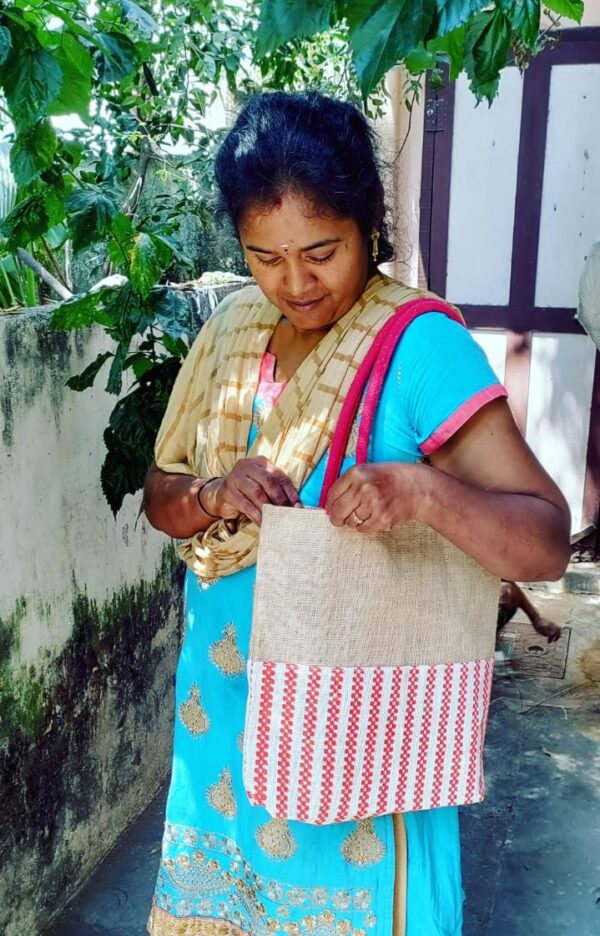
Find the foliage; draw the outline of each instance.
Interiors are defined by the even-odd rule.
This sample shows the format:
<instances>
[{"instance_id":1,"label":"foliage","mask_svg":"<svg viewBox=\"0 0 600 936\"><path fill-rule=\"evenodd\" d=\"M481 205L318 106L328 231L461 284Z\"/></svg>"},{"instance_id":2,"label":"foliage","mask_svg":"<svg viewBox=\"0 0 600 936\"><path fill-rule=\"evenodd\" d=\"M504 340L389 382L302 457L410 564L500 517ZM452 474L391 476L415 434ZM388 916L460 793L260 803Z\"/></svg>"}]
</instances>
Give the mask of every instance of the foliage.
<instances>
[{"instance_id":1,"label":"foliage","mask_svg":"<svg viewBox=\"0 0 600 936\"><path fill-rule=\"evenodd\" d=\"M171 0L164 4L126 0L102 0L96 6L80 0L15 0L0 5L0 90L5 132L11 135L10 167L4 166L8 197L2 201L2 161L0 173L0 299L5 308L39 299L31 290L33 270L22 270L23 250L75 295L55 308L52 319L54 328L73 329L101 325L115 345L68 382L71 389L82 392L104 377L107 392L117 395L129 388L113 411L105 436L107 455L102 474L103 489L114 512L118 510L126 493L139 489L151 456L152 444L174 377L189 345L190 313L183 294L159 287L177 272L187 278L194 272L178 238L182 219L193 214L207 230L213 221L212 160L222 132L209 125L210 108L221 100L230 108L259 89L319 86L331 94L362 99L350 68L344 26L309 41L295 40L254 64L253 49L259 18L258 2L240 4L232 0ZM99 257L105 276L98 287L79 295L71 280L70 254ZM68 126L56 119L71 114Z\"/></svg>"},{"instance_id":2,"label":"foliage","mask_svg":"<svg viewBox=\"0 0 600 936\"><path fill-rule=\"evenodd\" d=\"M519 50L520 63L542 46L539 31L540 0L498 0L485 4L471 0L253 0L169 0L165 3L128 0L8 0L0 5L0 118L11 141L9 166L0 157L0 302L6 307L33 302L54 292L76 294L53 311L54 327L70 329L101 325L115 345L68 383L75 391L85 390L104 374L108 393L121 394L125 375L128 392L115 406L105 436L107 455L102 474L103 489L115 514L126 493L139 489L169 388L188 347L189 313L181 295L159 287L177 273L188 277L194 271L178 239L183 217L194 215L208 231L213 217L212 162L222 131L210 127L211 107L220 101L230 108L258 90L315 86L332 95L353 99L373 115L383 107L383 74L402 59L415 76L428 69L439 79L439 64L448 62L452 78L465 69L476 94L491 100L511 47ZM71 260L93 252L105 266L102 283L81 295L73 285ZM581 19L582 0L548 0L547 6L560 15ZM33 269L46 281L42 293L34 289ZM161 182L149 195L148 178ZM69 114L69 130L59 119Z\"/></svg>"},{"instance_id":3,"label":"foliage","mask_svg":"<svg viewBox=\"0 0 600 936\"><path fill-rule=\"evenodd\" d=\"M512 48L519 65L525 66L530 55L538 53L545 45L545 36L540 32L541 0L495 0L489 3L478 0L312 0L299 4L291 0L263 0L258 38L258 54L267 56L287 43L310 37L343 23L348 24L351 55L362 94L366 97L375 89L389 69L403 61L412 74L432 71L435 79L440 80L440 63L449 64L452 79L465 70L475 96L491 103L497 92L501 70L507 63ZM583 0L547 0L543 5L549 12L580 22L583 12Z\"/></svg>"}]
</instances>

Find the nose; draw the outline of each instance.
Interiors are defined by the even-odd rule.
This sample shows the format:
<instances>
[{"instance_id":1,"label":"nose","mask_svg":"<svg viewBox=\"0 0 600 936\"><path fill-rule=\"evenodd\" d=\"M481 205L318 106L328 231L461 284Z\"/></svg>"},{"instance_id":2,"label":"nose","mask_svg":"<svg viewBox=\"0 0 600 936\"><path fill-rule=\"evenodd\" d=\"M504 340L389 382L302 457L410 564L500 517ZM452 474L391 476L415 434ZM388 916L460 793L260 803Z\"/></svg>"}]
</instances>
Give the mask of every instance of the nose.
<instances>
[{"instance_id":1,"label":"nose","mask_svg":"<svg viewBox=\"0 0 600 936\"><path fill-rule=\"evenodd\" d=\"M306 267L302 262L295 262L291 257L285 269L284 278L284 287L288 295L288 299L300 301L306 296L310 295L310 291L313 287L316 278L311 270Z\"/></svg>"}]
</instances>

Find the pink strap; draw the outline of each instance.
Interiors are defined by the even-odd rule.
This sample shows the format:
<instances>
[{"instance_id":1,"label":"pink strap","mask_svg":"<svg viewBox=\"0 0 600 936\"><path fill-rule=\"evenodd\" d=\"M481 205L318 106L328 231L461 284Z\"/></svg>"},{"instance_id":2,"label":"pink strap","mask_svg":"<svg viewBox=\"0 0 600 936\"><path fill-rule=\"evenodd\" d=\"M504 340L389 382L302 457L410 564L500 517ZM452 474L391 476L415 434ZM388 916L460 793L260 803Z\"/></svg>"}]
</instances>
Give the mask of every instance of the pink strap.
<instances>
[{"instance_id":1,"label":"pink strap","mask_svg":"<svg viewBox=\"0 0 600 936\"><path fill-rule=\"evenodd\" d=\"M330 449L319 506L324 507L331 486L338 478L346 450L351 429L366 385L368 384L359 429L356 460L358 465L367 461L368 444L374 416L391 359L403 333L410 323L421 315L432 312L439 312L464 325L463 319L455 308L438 299L424 297L410 301L399 307L379 331L357 372L342 407Z\"/></svg>"}]
</instances>

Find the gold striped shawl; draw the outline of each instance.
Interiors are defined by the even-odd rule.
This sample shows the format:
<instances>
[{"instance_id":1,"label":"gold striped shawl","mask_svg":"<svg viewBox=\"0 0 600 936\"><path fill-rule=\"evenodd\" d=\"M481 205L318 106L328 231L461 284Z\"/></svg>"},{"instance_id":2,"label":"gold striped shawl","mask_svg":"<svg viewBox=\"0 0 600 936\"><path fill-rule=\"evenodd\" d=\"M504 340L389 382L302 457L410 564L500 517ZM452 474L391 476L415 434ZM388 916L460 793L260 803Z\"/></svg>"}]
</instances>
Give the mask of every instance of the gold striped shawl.
<instances>
[{"instance_id":1,"label":"gold striped shawl","mask_svg":"<svg viewBox=\"0 0 600 936\"><path fill-rule=\"evenodd\" d=\"M225 298L201 330L177 377L156 442L155 460L160 470L208 478L227 475L240 458L264 456L288 475L297 490L301 488L329 446L346 393L377 332L398 306L410 299L433 294L413 289L382 274L375 274L354 306L334 325L293 374L249 451L247 446L262 357L281 314L256 286L249 286ZM179 544L179 555L202 581L207 584L255 563L260 529L245 516L236 521L217 521L208 529Z\"/></svg>"}]
</instances>

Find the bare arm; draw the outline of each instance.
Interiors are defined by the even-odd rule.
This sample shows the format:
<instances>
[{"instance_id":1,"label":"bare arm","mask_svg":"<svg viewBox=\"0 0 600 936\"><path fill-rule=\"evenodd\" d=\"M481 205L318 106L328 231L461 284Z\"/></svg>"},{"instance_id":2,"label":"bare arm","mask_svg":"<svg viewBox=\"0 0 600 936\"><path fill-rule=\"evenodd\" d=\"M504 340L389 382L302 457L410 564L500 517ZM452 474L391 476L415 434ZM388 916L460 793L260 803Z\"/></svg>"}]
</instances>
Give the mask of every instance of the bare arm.
<instances>
[{"instance_id":1,"label":"bare arm","mask_svg":"<svg viewBox=\"0 0 600 936\"><path fill-rule=\"evenodd\" d=\"M175 538L188 538L207 529L217 519L235 519L242 513L260 526L262 515L262 507L267 503L282 506L299 506L299 498L296 489L286 475L263 457L259 457L239 460L230 473L222 478L204 479L191 475L164 473L153 463L149 470L144 487L144 504L146 515L153 526Z\"/></svg>"},{"instance_id":2,"label":"bare arm","mask_svg":"<svg viewBox=\"0 0 600 936\"><path fill-rule=\"evenodd\" d=\"M431 465L392 463L359 466L350 470L331 489L327 505L333 524L353 526L352 515L366 521L356 528L365 533L386 529L413 518L432 527L496 575L509 580L553 580L562 575L569 559L569 510L563 496L525 443L504 399L486 405L431 457Z\"/></svg>"},{"instance_id":3,"label":"bare arm","mask_svg":"<svg viewBox=\"0 0 600 936\"><path fill-rule=\"evenodd\" d=\"M447 443L431 456L431 461L436 478L423 502L419 518L433 527L493 572L510 580L555 580L563 574L570 556L570 516L567 504L560 490L539 463L520 433L505 400L499 400L483 408Z\"/></svg>"},{"instance_id":4,"label":"bare arm","mask_svg":"<svg viewBox=\"0 0 600 936\"><path fill-rule=\"evenodd\" d=\"M203 486L205 480L192 475L162 472L153 461L147 475L144 488L144 509L151 526L175 538L188 538L208 528L215 521L201 506L198 493Z\"/></svg>"}]
</instances>

